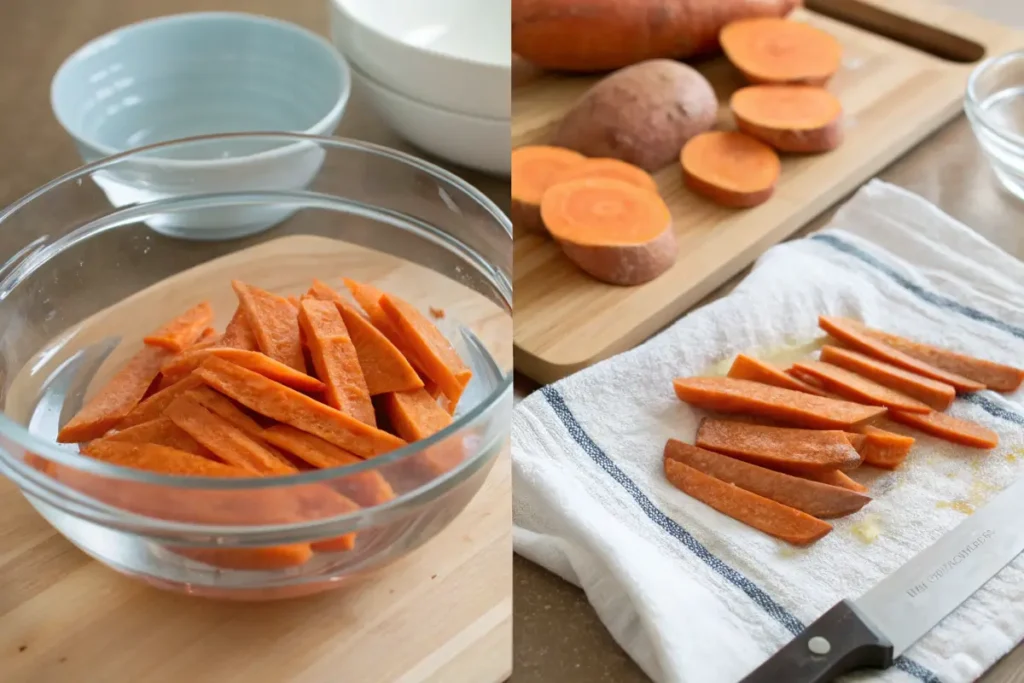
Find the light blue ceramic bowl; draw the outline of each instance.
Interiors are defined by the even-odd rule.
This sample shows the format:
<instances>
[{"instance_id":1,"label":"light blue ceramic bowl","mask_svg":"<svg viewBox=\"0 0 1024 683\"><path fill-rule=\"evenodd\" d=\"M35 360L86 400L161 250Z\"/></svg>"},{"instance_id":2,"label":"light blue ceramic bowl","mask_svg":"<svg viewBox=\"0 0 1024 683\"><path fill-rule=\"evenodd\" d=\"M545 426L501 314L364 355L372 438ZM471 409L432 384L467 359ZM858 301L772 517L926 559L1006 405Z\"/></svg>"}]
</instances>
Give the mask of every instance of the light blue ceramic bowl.
<instances>
[{"instance_id":1,"label":"light blue ceramic bowl","mask_svg":"<svg viewBox=\"0 0 1024 683\"><path fill-rule=\"evenodd\" d=\"M51 102L55 116L72 138L85 162L161 142L202 135L249 132L291 132L330 136L340 121L352 87L347 63L328 41L294 24L246 13L206 12L174 15L125 26L86 44L63 63L51 83ZM251 141L225 139L208 145L190 145L188 157L151 158L130 177L93 177L115 206L196 192L236 191L234 180L243 177L247 189L292 190L303 187L318 170L311 165L310 149L253 148ZM196 211L149 223L155 230L181 237L219 239L250 234L278 223L289 214L263 207L227 214Z\"/></svg>"}]
</instances>

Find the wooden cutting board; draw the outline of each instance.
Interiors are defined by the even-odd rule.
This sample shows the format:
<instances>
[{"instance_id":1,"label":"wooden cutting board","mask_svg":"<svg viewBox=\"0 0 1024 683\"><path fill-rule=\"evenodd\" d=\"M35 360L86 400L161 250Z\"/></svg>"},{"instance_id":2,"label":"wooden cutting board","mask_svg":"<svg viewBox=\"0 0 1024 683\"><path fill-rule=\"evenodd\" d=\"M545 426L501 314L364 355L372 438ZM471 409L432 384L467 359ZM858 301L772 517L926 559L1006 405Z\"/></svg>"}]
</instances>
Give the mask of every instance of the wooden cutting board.
<instances>
[{"instance_id":1,"label":"wooden cutting board","mask_svg":"<svg viewBox=\"0 0 1024 683\"><path fill-rule=\"evenodd\" d=\"M507 448L497 459L481 490L447 528L412 554L333 591L296 599L256 603L222 602L164 592L115 573L72 546L37 514L11 482L0 478L0 680L4 683L285 683L393 683L500 682L510 676L512 663L511 482ZM448 322L457 321L475 332L507 368L509 336L508 316L490 301L433 271L386 255L323 237L293 236L270 241L187 270L96 314L61 338L65 346L48 361L12 381L7 409L24 420L29 401L16 399L41 389L43 376L73 350L118 330L123 340L94 380L101 383L112 363L159 321L201 299L211 299L222 327L235 306L228 279L236 277L284 294L301 293L314 276L334 281L342 273L409 296L416 305L445 307Z\"/></svg>"},{"instance_id":2,"label":"wooden cutting board","mask_svg":"<svg viewBox=\"0 0 1024 683\"><path fill-rule=\"evenodd\" d=\"M784 158L782 177L772 200L747 211L721 208L685 189L677 164L654 174L671 210L681 251L674 268L648 284L628 289L599 283L578 270L546 235L516 234L514 247L515 329L515 370L546 384L641 343L746 267L767 248L784 239L960 112L967 79L980 56L998 54L1024 46L1024 34L927 0L807 0L808 8L796 11L793 18L818 26L837 37L844 47L843 67L828 86L842 101L846 115L846 142L838 149L825 155ZM563 116L596 78L554 75L522 69L513 81L513 147L547 142ZM726 104L732 91L746 83L722 57L695 64L713 84L722 106L719 119L723 126L732 127Z\"/></svg>"}]
</instances>

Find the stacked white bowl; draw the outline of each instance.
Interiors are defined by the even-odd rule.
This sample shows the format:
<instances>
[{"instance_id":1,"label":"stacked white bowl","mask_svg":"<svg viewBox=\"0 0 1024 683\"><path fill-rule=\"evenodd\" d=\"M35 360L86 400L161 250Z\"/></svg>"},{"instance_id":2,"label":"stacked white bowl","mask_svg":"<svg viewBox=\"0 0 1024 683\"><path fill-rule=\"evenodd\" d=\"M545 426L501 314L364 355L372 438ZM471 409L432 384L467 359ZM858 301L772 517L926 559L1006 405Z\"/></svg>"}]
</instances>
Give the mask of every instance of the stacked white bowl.
<instances>
[{"instance_id":1,"label":"stacked white bowl","mask_svg":"<svg viewBox=\"0 0 1024 683\"><path fill-rule=\"evenodd\" d=\"M335 45L349 60L355 81L367 90L377 111L398 134L418 147L441 158L488 173L508 176L510 172L511 50L511 20L508 0L329 0L332 38Z\"/></svg>"}]
</instances>

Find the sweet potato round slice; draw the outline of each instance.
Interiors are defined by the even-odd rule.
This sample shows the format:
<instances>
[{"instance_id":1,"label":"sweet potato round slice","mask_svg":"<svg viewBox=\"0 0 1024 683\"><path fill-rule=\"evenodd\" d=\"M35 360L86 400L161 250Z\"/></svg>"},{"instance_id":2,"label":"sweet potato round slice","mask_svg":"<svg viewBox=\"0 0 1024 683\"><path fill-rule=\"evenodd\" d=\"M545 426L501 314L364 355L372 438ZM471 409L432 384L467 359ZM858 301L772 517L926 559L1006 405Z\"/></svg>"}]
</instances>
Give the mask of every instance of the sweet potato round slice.
<instances>
[{"instance_id":1,"label":"sweet potato round slice","mask_svg":"<svg viewBox=\"0 0 1024 683\"><path fill-rule=\"evenodd\" d=\"M823 85L839 70L843 50L838 40L822 30L804 23L781 18L762 17L735 21L724 27L720 34L721 47L729 61L752 83Z\"/></svg>"},{"instance_id":2,"label":"sweet potato round slice","mask_svg":"<svg viewBox=\"0 0 1024 683\"><path fill-rule=\"evenodd\" d=\"M730 107L739 130L758 139L779 151L797 153L815 153L828 151L837 148L842 140L842 105L836 97L822 88L794 85L784 86L750 86L736 91L730 101Z\"/></svg>"},{"instance_id":3,"label":"sweet potato round slice","mask_svg":"<svg viewBox=\"0 0 1024 683\"><path fill-rule=\"evenodd\" d=\"M567 257L583 270L598 280L612 284L627 286L645 283L661 275L675 263L678 251L669 209L657 194L622 181L603 178L585 178L555 185L544 194L541 209L542 219L549 232L560 244Z\"/></svg>"},{"instance_id":4,"label":"sweet potato round slice","mask_svg":"<svg viewBox=\"0 0 1024 683\"><path fill-rule=\"evenodd\" d=\"M657 193L658 189L657 183L649 173L639 167L627 162L613 158L591 158L566 168L554 175L550 183L551 187L562 183L585 178L603 178L611 180L617 180Z\"/></svg>"},{"instance_id":5,"label":"sweet potato round slice","mask_svg":"<svg viewBox=\"0 0 1024 683\"><path fill-rule=\"evenodd\" d=\"M766 144L744 133L732 131L712 131L692 137L682 149L680 156L684 181L692 190L723 206L741 208L756 206L768 200L772 195L781 172L781 162L776 152Z\"/></svg>"},{"instance_id":6,"label":"sweet potato round slice","mask_svg":"<svg viewBox=\"0 0 1024 683\"><path fill-rule=\"evenodd\" d=\"M566 169L581 163L587 158L581 154L571 150L552 146L533 145L516 148L511 154L511 216L514 227L525 232L543 233L545 228L541 218L541 199L557 174Z\"/></svg>"}]
</instances>

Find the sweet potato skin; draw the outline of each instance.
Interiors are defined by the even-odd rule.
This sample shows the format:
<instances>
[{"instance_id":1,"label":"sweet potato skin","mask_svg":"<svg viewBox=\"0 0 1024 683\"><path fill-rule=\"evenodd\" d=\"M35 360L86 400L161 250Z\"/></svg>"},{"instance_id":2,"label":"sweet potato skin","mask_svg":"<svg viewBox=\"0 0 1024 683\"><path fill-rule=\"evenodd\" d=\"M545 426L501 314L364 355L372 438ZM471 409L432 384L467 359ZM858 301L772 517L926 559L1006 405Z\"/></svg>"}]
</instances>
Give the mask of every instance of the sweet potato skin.
<instances>
[{"instance_id":1,"label":"sweet potato skin","mask_svg":"<svg viewBox=\"0 0 1024 683\"><path fill-rule=\"evenodd\" d=\"M843 142L842 113L841 106L837 106L834 117L822 122L818 127L788 128L776 125L769 125L755 118L756 110L753 106L752 97L768 92L770 96L772 90L783 90L787 86L752 86L738 91L730 98L730 109L739 130L767 144L777 150L783 152L808 154L826 152L836 148ZM822 90L820 97L833 97ZM801 88L792 88L795 92L800 92Z\"/></svg>"},{"instance_id":2,"label":"sweet potato skin","mask_svg":"<svg viewBox=\"0 0 1024 683\"><path fill-rule=\"evenodd\" d=\"M511 0L512 51L537 66L547 69L582 72L610 71L653 58L679 59L714 51L718 48L718 34L725 25L737 19L758 16L784 16L801 4L801 0L737 0L730 2L699 0Z\"/></svg>"},{"instance_id":3,"label":"sweet potato skin","mask_svg":"<svg viewBox=\"0 0 1024 683\"><path fill-rule=\"evenodd\" d=\"M657 238L644 244L637 245L597 246L576 244L568 241L560 241L560 245L566 256L585 272L602 282L623 286L634 286L648 282L660 276L674 265L678 256L678 246L671 222Z\"/></svg>"}]
</instances>

